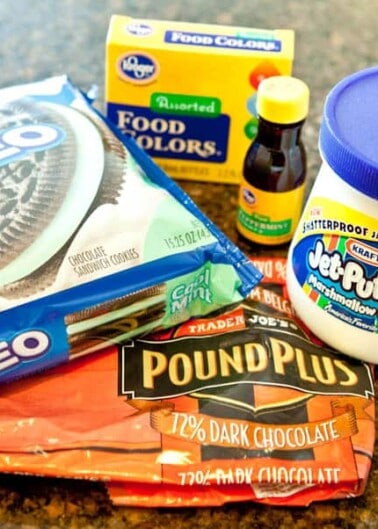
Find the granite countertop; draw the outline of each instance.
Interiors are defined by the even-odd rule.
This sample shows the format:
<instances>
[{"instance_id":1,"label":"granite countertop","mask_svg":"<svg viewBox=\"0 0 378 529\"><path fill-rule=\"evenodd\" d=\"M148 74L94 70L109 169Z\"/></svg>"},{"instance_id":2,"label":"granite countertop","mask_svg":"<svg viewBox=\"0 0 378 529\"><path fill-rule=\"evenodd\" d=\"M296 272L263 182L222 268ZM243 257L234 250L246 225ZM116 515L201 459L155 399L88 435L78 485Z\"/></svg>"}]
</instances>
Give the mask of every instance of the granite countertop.
<instances>
[{"instance_id":1,"label":"granite countertop","mask_svg":"<svg viewBox=\"0 0 378 529\"><path fill-rule=\"evenodd\" d=\"M267 29L292 28L296 33L296 52L294 74L307 82L311 90L311 109L303 134L308 154L309 188L321 164L317 146L318 133L325 96L335 83L348 74L378 62L377 42L378 12L371 0L318 0L313 2L300 0L277 1L237 0L230 2L223 0L162 0L155 2L148 0L61 0L57 2L50 0L3 0L0 4L1 35L0 62L0 87L37 80L57 74L68 74L72 81L85 90L95 83L98 87L98 102L101 107L104 93L104 60L106 31L111 14L116 13L142 17L238 25ZM0 475L0 528L5 529L58 529L99 528L103 529L138 528L250 528L311 529L321 527L325 529L378 529L378 444L365 494L359 498L315 503L305 508L270 507L248 503L201 509L142 509L112 506L101 483L20 476ZM264 250L246 244L238 238L235 228L237 189L233 186L183 182L183 186L198 204L242 249L251 254L264 254Z\"/></svg>"}]
</instances>

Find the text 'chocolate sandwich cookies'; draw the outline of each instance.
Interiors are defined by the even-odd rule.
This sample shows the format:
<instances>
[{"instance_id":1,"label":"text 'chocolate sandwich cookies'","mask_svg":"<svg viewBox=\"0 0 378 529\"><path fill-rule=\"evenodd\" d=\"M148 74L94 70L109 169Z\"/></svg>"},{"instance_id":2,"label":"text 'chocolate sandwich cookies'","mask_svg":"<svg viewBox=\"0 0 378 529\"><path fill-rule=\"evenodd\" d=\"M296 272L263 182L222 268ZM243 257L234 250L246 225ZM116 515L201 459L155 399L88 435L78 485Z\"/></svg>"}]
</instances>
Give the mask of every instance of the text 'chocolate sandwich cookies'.
<instances>
[{"instance_id":1,"label":"text 'chocolate sandwich cookies'","mask_svg":"<svg viewBox=\"0 0 378 529\"><path fill-rule=\"evenodd\" d=\"M202 213L185 192L162 171L131 139L120 135L92 105L88 98L63 75L36 82L0 90L0 381L8 381L77 357L100 350L111 344L120 344L139 334L170 327L195 316L201 316L246 297L261 279L261 274L232 242Z\"/></svg>"}]
</instances>

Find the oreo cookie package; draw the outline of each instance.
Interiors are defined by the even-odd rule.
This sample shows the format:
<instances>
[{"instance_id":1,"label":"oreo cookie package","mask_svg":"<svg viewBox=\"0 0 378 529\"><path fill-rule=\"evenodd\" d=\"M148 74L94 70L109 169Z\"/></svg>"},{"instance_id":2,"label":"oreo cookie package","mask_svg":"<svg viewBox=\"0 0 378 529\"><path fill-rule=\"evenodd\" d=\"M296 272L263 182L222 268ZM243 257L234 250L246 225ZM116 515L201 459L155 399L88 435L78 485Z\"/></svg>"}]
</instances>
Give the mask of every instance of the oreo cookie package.
<instances>
[{"instance_id":1,"label":"oreo cookie package","mask_svg":"<svg viewBox=\"0 0 378 529\"><path fill-rule=\"evenodd\" d=\"M260 280L261 274L242 253L196 206L186 193L161 170L132 139L120 134L95 108L92 101L63 75L38 82L0 89L0 382L8 381L99 350L153 330L169 328L194 316L200 316L245 298Z\"/></svg>"}]
</instances>

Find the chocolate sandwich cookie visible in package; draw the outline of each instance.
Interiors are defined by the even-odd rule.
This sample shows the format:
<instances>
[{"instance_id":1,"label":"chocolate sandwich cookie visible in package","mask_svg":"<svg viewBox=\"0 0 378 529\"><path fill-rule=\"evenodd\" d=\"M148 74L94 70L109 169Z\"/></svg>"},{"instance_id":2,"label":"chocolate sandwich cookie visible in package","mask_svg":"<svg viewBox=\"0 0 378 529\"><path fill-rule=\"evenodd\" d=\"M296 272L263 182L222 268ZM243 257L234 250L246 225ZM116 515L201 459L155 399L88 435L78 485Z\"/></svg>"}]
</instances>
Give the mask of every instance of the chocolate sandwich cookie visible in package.
<instances>
[{"instance_id":1,"label":"chocolate sandwich cookie visible in package","mask_svg":"<svg viewBox=\"0 0 378 529\"><path fill-rule=\"evenodd\" d=\"M204 315L246 297L261 278L261 274L197 207L185 192L156 166L132 139L121 135L94 107L93 102L63 75L41 81L0 90L0 382L8 381L102 349L108 344L117 344L148 331L167 328L194 316Z\"/></svg>"},{"instance_id":2,"label":"chocolate sandwich cookie visible in package","mask_svg":"<svg viewBox=\"0 0 378 529\"><path fill-rule=\"evenodd\" d=\"M116 354L115 345L98 355L90 355L4 386L0 396L0 472L101 480L114 504L150 507L211 506L238 501L252 501L274 505L303 506L315 501L356 497L364 492L370 472L375 438L375 406L373 373L371 366L326 348L311 336L294 314L288 299L284 294L285 261L273 259L257 263L266 273L263 282L243 301L204 317L195 318L171 328L125 341Z\"/></svg>"}]
</instances>

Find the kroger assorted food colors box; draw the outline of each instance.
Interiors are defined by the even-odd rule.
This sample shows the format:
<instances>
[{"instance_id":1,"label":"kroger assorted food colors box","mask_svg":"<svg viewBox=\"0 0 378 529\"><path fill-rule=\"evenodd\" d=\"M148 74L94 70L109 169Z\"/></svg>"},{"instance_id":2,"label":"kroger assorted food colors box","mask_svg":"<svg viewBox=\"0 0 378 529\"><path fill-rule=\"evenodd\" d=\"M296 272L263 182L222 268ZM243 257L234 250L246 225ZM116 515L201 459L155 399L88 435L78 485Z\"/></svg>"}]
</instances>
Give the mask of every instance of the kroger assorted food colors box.
<instances>
[{"instance_id":1,"label":"kroger assorted food colors box","mask_svg":"<svg viewBox=\"0 0 378 529\"><path fill-rule=\"evenodd\" d=\"M166 21L135 19L113 14L109 25L106 47L106 115L124 133L133 136L139 145L173 178L229 183L238 183L247 149L256 133L257 121L255 105L257 87L263 78L274 75L291 75L294 54L294 30L272 30Z\"/></svg>"}]
</instances>

